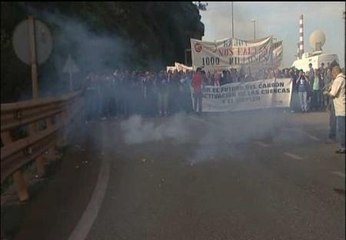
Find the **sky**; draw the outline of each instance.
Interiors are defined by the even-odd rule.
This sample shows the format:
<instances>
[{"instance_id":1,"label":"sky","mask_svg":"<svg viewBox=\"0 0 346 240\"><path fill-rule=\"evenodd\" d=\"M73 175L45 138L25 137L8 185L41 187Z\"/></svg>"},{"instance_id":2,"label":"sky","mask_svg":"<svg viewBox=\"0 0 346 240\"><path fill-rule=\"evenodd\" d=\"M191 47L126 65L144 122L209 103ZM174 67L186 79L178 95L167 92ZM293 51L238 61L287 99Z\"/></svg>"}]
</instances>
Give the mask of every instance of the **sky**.
<instances>
[{"instance_id":1,"label":"sky","mask_svg":"<svg viewBox=\"0 0 346 240\"><path fill-rule=\"evenodd\" d=\"M312 50L309 40L310 35L316 30L322 30L327 38L322 49L325 53L335 53L338 55L341 67L345 67L345 20L342 15L345 10L345 2L259 2L233 2L233 13L234 37L239 39L248 40L253 40L255 27L256 38L262 38L271 35L279 41L283 40L283 55L282 68L290 67L296 58L297 50L297 45L299 38L299 17L303 13L304 21L304 46L305 52ZM207 41L212 41L232 37L232 2L201 2L208 3L207 11L200 11L201 19L205 27L205 32L202 40Z\"/></svg>"}]
</instances>

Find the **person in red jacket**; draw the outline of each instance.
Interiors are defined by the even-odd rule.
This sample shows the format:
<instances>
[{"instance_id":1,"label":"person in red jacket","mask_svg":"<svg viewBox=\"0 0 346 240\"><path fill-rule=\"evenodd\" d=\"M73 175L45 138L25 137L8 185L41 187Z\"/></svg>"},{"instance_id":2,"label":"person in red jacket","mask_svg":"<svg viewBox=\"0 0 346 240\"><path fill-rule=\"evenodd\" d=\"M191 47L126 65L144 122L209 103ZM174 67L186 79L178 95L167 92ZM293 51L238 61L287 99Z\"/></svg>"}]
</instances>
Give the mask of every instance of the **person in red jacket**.
<instances>
[{"instance_id":1,"label":"person in red jacket","mask_svg":"<svg viewBox=\"0 0 346 240\"><path fill-rule=\"evenodd\" d=\"M199 113L203 112L202 111L202 92L203 80L201 70L201 68L197 68L195 73L193 75L191 84L193 89L193 108L194 112Z\"/></svg>"}]
</instances>

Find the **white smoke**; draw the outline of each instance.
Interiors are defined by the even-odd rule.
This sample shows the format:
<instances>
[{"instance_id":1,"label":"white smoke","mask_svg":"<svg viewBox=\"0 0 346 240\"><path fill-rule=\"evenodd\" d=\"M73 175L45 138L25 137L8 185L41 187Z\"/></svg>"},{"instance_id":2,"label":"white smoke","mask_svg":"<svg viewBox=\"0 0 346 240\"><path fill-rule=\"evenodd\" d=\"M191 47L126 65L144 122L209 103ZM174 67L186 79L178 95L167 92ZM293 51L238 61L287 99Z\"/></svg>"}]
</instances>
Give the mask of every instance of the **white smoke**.
<instances>
[{"instance_id":1,"label":"white smoke","mask_svg":"<svg viewBox=\"0 0 346 240\"><path fill-rule=\"evenodd\" d=\"M145 121L141 116L137 115L132 115L128 120L120 122L123 133L125 143L130 144L139 144L147 142L168 140L172 140L179 143L183 143L187 142L189 138L189 134L188 129L183 120L185 116L178 114L169 119L155 126L154 122Z\"/></svg>"},{"instance_id":2,"label":"white smoke","mask_svg":"<svg viewBox=\"0 0 346 240\"><path fill-rule=\"evenodd\" d=\"M158 120L144 119L137 115L131 116L128 120L121 122L121 128L124 140L126 144L141 144L150 142L171 140L183 146L177 146L188 150L185 159L186 163L193 165L201 162L210 161L215 161L221 159L226 159L234 161L238 161L243 158L244 150L239 146L245 146L252 141L273 141L282 139L283 134L286 136L285 141L293 140L295 136L289 136L280 130L287 125L285 114L279 111L263 111L240 112L229 114L225 113L221 116L213 116L212 114L206 117L198 118L185 115L176 115L171 118L157 121Z\"/></svg>"}]
</instances>

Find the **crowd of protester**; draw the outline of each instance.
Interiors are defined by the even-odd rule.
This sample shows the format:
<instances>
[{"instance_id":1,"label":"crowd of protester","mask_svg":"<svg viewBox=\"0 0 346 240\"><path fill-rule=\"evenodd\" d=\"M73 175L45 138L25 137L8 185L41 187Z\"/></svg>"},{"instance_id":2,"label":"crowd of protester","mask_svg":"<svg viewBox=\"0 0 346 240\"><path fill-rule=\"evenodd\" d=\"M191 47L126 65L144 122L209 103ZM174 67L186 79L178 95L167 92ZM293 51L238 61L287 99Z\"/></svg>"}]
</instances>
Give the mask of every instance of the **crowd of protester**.
<instances>
[{"instance_id":1,"label":"crowd of protester","mask_svg":"<svg viewBox=\"0 0 346 240\"><path fill-rule=\"evenodd\" d=\"M87 100L86 107L87 119L116 117L121 116L125 117L135 114L147 116L162 116L174 114L180 112L188 113L193 112L193 107L190 88L194 71L166 71L164 70L156 72L152 71L140 71L116 70L100 73L90 73L86 78L84 92ZM325 110L329 104L329 98L322 94L323 89L330 83L331 79L330 70L322 66L318 69L311 69L306 72L293 68L279 69L275 70L267 69L252 74L250 70L245 71L241 69L233 69L221 71L201 71L203 86L207 85L220 86L228 83L241 82L248 82L262 79L283 78L291 78L293 81L293 90L291 108L292 111L316 111ZM301 88L300 83L302 79L306 80L304 89ZM304 90L304 95L300 92Z\"/></svg>"},{"instance_id":2,"label":"crowd of protester","mask_svg":"<svg viewBox=\"0 0 346 240\"><path fill-rule=\"evenodd\" d=\"M331 103L330 98L327 96L323 95L323 90L330 87L332 79L331 71L329 67L324 67L323 62L320 67L315 69L312 68L312 64L309 64L309 70L305 72L302 70L296 69L291 71L290 77L292 78L293 82L292 107L293 111L299 111L303 112L314 111L318 111L325 110L330 107Z\"/></svg>"}]
</instances>

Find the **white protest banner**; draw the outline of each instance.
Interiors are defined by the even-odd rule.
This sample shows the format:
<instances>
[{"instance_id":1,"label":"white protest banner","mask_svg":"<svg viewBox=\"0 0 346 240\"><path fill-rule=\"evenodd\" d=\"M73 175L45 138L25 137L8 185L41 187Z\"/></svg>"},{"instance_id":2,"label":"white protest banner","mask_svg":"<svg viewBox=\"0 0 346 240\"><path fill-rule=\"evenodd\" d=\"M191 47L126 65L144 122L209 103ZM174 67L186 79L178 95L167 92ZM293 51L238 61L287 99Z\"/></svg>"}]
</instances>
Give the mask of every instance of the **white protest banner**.
<instances>
[{"instance_id":1,"label":"white protest banner","mask_svg":"<svg viewBox=\"0 0 346 240\"><path fill-rule=\"evenodd\" d=\"M166 72L170 72L169 71L173 72L177 69L176 68L175 66L166 66Z\"/></svg>"},{"instance_id":2,"label":"white protest banner","mask_svg":"<svg viewBox=\"0 0 346 240\"><path fill-rule=\"evenodd\" d=\"M261 68L259 69L255 67L252 67L252 70L269 69L276 69L280 67L282 61L283 55L283 42L281 41L277 41L279 42L275 42L272 44L271 51L270 60L265 63L261 64L261 65L256 66Z\"/></svg>"},{"instance_id":3,"label":"white protest banner","mask_svg":"<svg viewBox=\"0 0 346 240\"><path fill-rule=\"evenodd\" d=\"M174 66L166 66L166 70L167 72L170 71L172 72L177 71L179 72L182 71L184 72L193 70L193 68L177 62L176 61Z\"/></svg>"},{"instance_id":4,"label":"white protest banner","mask_svg":"<svg viewBox=\"0 0 346 240\"><path fill-rule=\"evenodd\" d=\"M273 44L272 59L272 66L274 69L279 67L281 64L281 63L283 56L283 48L282 41L280 41Z\"/></svg>"},{"instance_id":5,"label":"white protest banner","mask_svg":"<svg viewBox=\"0 0 346 240\"><path fill-rule=\"evenodd\" d=\"M239 68L244 65L250 65L258 68L258 65L263 64L268 64L271 59L273 38L270 36L254 41L249 41L233 38L229 38L212 42L203 41L195 39L190 39L192 59L192 66L194 70L198 67L202 67L206 70L218 70L234 68Z\"/></svg>"},{"instance_id":6,"label":"white protest banner","mask_svg":"<svg viewBox=\"0 0 346 240\"><path fill-rule=\"evenodd\" d=\"M182 71L184 72L188 71L193 70L192 67L187 66L183 64L176 62L175 63L175 67L178 71Z\"/></svg>"},{"instance_id":7,"label":"white protest banner","mask_svg":"<svg viewBox=\"0 0 346 240\"><path fill-rule=\"evenodd\" d=\"M289 78L284 78L280 79L268 79L249 82L241 82L225 84L221 86L204 86L203 90L202 106L203 112L221 112L238 111L271 108L289 107L290 106L292 91L292 80Z\"/></svg>"}]
</instances>

